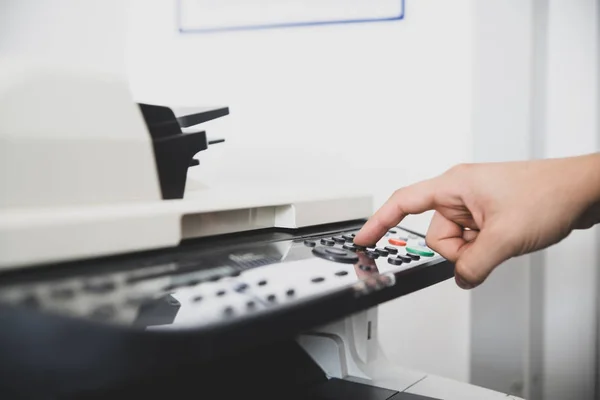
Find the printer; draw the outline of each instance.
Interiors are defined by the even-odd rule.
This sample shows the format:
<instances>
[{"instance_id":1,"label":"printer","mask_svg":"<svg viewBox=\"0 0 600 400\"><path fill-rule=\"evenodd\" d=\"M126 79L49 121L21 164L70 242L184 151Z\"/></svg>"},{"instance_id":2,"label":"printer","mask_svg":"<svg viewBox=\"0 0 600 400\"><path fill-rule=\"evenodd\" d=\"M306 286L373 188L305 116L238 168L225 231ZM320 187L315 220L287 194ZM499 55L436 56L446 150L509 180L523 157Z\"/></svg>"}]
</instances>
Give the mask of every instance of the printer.
<instances>
[{"instance_id":1,"label":"printer","mask_svg":"<svg viewBox=\"0 0 600 400\"><path fill-rule=\"evenodd\" d=\"M371 197L357 194L340 195L319 191L289 191L273 186L241 191L236 186L215 188L190 185L188 170L199 167L201 155L213 146L226 146L222 139L211 138L204 127L235 112L226 106L155 104L135 102L123 77L77 63L61 64L47 56L14 52L10 42L36 25L19 25L19 20L44 14L48 19L43 29L60 29L79 17L87 2L70 2L76 9L67 15L44 9L65 7L62 2L46 2L37 10L14 0L2 10L13 23L0 42L0 268L0 399L77 399L194 397L212 399L379 399L410 400L507 399L508 395L400 367L386 359L378 341L377 305L454 277L453 265L425 245L423 234L398 225L370 247L354 245L353 238L373 210ZM112 15L119 2L89 2L105 10L97 15ZM92 29L80 33L102 41L102 36ZM45 46L59 45L50 36Z\"/></svg>"}]
</instances>

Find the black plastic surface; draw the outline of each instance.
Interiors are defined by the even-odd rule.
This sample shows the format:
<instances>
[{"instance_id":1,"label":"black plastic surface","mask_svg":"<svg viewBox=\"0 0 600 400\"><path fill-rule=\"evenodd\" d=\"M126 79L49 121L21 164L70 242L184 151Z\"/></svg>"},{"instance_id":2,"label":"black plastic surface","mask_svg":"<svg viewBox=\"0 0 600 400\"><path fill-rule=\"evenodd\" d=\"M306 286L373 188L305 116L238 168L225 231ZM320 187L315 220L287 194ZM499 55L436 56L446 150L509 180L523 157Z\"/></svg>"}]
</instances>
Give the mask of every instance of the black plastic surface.
<instances>
[{"instance_id":1,"label":"black plastic surface","mask_svg":"<svg viewBox=\"0 0 600 400\"><path fill-rule=\"evenodd\" d=\"M153 142L154 155L163 199L181 199L184 195L188 168L199 165L199 161L192 158L199 152L207 149L208 143L205 131L183 133L181 128L195 125L215 119L229 114L228 108L208 109L197 111L190 115L176 116L173 110L165 106L146 104L138 104L145 121Z\"/></svg>"}]
</instances>

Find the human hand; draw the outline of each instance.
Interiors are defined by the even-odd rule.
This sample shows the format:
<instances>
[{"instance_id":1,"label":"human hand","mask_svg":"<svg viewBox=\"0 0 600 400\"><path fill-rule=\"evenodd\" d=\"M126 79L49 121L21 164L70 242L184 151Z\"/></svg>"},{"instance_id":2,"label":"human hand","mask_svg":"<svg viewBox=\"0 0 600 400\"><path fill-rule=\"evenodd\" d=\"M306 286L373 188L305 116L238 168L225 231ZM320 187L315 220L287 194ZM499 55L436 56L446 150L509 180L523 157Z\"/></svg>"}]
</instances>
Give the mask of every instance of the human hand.
<instances>
[{"instance_id":1,"label":"human hand","mask_svg":"<svg viewBox=\"0 0 600 400\"><path fill-rule=\"evenodd\" d=\"M367 222L355 238L355 244L366 245L377 242L390 228L396 226L409 214L419 214L429 210L435 210L426 237L427 246L455 264L455 280L461 288L470 289L480 285L498 265L511 258L545 248L558 242L568 236L572 230L588 228L600 221L600 153L570 158L515 162L459 165L437 177L397 190L390 198Z\"/></svg>"}]
</instances>

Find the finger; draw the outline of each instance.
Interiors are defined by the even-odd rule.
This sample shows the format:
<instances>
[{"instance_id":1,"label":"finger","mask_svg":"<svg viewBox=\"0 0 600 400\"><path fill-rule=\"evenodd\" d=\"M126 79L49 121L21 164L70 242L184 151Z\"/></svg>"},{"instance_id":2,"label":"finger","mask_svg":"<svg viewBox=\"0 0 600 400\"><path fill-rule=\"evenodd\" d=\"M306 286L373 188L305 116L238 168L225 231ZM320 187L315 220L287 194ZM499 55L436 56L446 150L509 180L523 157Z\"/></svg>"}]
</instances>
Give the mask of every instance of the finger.
<instances>
[{"instance_id":1,"label":"finger","mask_svg":"<svg viewBox=\"0 0 600 400\"><path fill-rule=\"evenodd\" d=\"M434 208L435 204L434 199L435 187L436 179L431 179L397 190L386 202L365 224L356 236L354 242L360 245L367 245L376 243L389 229L396 226L409 214L419 214Z\"/></svg>"},{"instance_id":2,"label":"finger","mask_svg":"<svg viewBox=\"0 0 600 400\"><path fill-rule=\"evenodd\" d=\"M484 229L478 235L474 241L465 245L455 264L455 278L458 285L464 289L471 289L483 283L494 269L499 265L513 256L515 250L513 245L501 235L495 234L496 229Z\"/></svg>"},{"instance_id":3,"label":"finger","mask_svg":"<svg viewBox=\"0 0 600 400\"><path fill-rule=\"evenodd\" d=\"M461 226L443 216L440 212L435 212L427 232L426 241L427 246L434 250L445 258L453 263L457 261L461 253L461 249L468 243L464 236L464 232Z\"/></svg>"}]
</instances>

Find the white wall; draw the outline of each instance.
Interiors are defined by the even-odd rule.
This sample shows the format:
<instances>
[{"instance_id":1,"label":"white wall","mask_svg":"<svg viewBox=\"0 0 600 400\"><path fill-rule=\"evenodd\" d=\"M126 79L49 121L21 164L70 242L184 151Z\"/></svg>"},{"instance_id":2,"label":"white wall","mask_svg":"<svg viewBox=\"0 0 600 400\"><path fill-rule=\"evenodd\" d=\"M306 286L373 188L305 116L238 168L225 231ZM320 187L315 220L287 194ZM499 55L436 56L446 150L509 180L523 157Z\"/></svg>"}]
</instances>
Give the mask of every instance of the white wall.
<instances>
[{"instance_id":1,"label":"white wall","mask_svg":"<svg viewBox=\"0 0 600 400\"><path fill-rule=\"evenodd\" d=\"M420 0L407 2L406 20L393 22L205 35L180 35L175 26L174 1L149 2L137 0L134 7L129 66L133 91L139 101L231 106L229 121L215 123L209 134L226 136L228 143L200 155L201 167L194 172L196 178L209 183L242 181L327 181L342 189L358 185L373 193L378 206L399 186L442 172L453 164L471 160L471 1ZM448 282L387 304L381 308L381 338L388 355L402 365L465 381L469 379L469 295ZM412 218L412 226L426 230L427 216Z\"/></svg>"},{"instance_id":2,"label":"white wall","mask_svg":"<svg viewBox=\"0 0 600 400\"><path fill-rule=\"evenodd\" d=\"M547 251L546 260L544 304L544 400L575 398L585 400L594 398L596 349L597 285L598 264L597 251L597 229L590 231L576 232L563 242ZM549 157L571 156L600 150L598 115L600 108L598 97L598 80L600 73L598 54L600 32L598 2L594 0L573 0L569 1L549 0L549 19L546 115L547 133L544 146L545 155Z\"/></svg>"},{"instance_id":3,"label":"white wall","mask_svg":"<svg viewBox=\"0 0 600 400\"><path fill-rule=\"evenodd\" d=\"M598 6L595 0L560 1L556 0L508 1L476 2L475 64L474 119L475 157L480 161L566 156L598 151L598 70ZM597 257L597 241L595 229L585 232L577 232L561 243L543 252L513 260L497 270L485 285L472 293L472 382L502 391L521 394L529 399L593 399L596 375Z\"/></svg>"}]
</instances>

